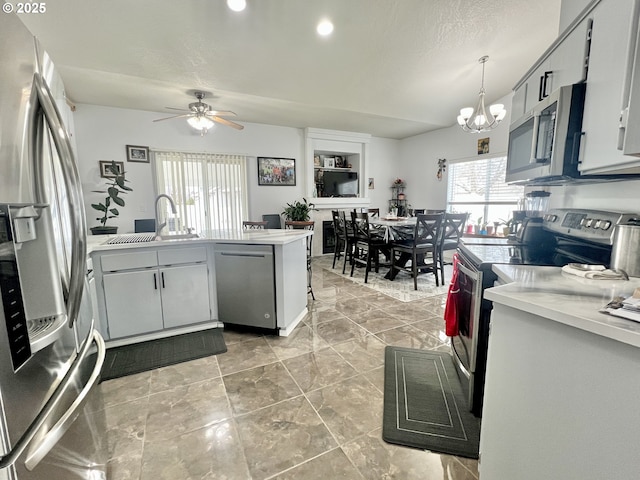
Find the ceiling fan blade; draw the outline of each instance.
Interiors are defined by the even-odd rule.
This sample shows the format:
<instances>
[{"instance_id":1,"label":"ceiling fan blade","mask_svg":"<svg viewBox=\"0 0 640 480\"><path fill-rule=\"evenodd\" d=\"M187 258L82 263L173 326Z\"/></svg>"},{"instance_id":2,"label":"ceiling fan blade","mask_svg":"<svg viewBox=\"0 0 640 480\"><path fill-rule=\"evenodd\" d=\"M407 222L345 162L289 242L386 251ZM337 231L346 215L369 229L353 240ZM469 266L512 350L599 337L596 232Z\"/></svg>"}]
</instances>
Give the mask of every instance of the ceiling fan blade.
<instances>
[{"instance_id":1,"label":"ceiling fan blade","mask_svg":"<svg viewBox=\"0 0 640 480\"><path fill-rule=\"evenodd\" d=\"M166 117L162 118L153 120L153 122L163 121L165 120L177 118L193 116L192 115L191 113L185 113L187 114L172 115L174 116Z\"/></svg>"},{"instance_id":2,"label":"ceiling fan blade","mask_svg":"<svg viewBox=\"0 0 640 480\"><path fill-rule=\"evenodd\" d=\"M205 112L205 115L212 116L237 116L235 115L237 114L232 111L224 111L214 110L212 109Z\"/></svg>"},{"instance_id":3,"label":"ceiling fan blade","mask_svg":"<svg viewBox=\"0 0 640 480\"><path fill-rule=\"evenodd\" d=\"M229 120L216 116L210 116L209 118L215 122L223 124L231 127L238 130L243 130L244 126Z\"/></svg>"}]
</instances>

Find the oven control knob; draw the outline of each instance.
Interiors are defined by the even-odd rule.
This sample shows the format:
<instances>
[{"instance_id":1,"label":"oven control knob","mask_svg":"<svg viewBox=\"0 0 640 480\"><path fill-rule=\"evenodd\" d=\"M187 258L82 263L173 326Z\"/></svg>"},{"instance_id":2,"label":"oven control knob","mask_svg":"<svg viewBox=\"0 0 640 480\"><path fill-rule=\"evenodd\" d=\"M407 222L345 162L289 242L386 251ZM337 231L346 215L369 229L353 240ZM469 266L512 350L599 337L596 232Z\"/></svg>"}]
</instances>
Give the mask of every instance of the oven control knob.
<instances>
[{"instance_id":1,"label":"oven control knob","mask_svg":"<svg viewBox=\"0 0 640 480\"><path fill-rule=\"evenodd\" d=\"M595 221L595 223L594 228L596 229L601 228L602 220L599 220L599 219Z\"/></svg>"},{"instance_id":2,"label":"oven control knob","mask_svg":"<svg viewBox=\"0 0 640 480\"><path fill-rule=\"evenodd\" d=\"M550 217L549 221L552 222L556 222L558 218L558 216L554 214L551 214Z\"/></svg>"},{"instance_id":3,"label":"oven control knob","mask_svg":"<svg viewBox=\"0 0 640 480\"><path fill-rule=\"evenodd\" d=\"M603 230L607 230L611 227L612 223L611 221L604 221L601 226L602 231Z\"/></svg>"},{"instance_id":4,"label":"oven control knob","mask_svg":"<svg viewBox=\"0 0 640 480\"><path fill-rule=\"evenodd\" d=\"M580 226L585 226L587 220L586 217L584 219L583 217L580 221Z\"/></svg>"},{"instance_id":5,"label":"oven control knob","mask_svg":"<svg viewBox=\"0 0 640 480\"><path fill-rule=\"evenodd\" d=\"M590 228L592 226L593 220L594 219L588 218L587 218L585 222L585 226L586 228Z\"/></svg>"}]
</instances>

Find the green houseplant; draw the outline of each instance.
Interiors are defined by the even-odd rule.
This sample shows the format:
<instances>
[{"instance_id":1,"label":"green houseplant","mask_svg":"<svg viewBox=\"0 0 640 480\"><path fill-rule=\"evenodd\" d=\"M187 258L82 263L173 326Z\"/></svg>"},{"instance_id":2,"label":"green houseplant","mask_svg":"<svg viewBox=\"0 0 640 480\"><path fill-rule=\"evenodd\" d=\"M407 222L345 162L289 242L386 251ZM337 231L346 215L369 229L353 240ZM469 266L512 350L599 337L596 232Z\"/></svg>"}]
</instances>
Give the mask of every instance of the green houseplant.
<instances>
[{"instance_id":1,"label":"green houseplant","mask_svg":"<svg viewBox=\"0 0 640 480\"><path fill-rule=\"evenodd\" d=\"M287 206L284 208L283 213L286 219L292 221L308 221L310 218L310 214L311 210L315 210L315 204L307 202L307 200L303 197L303 202L297 201L293 203L287 203Z\"/></svg>"},{"instance_id":2,"label":"green houseplant","mask_svg":"<svg viewBox=\"0 0 640 480\"><path fill-rule=\"evenodd\" d=\"M107 171L111 172L113 176L108 178L107 187L106 191L102 190L93 192L106 194L103 202L97 203L92 203L91 207L101 213L101 216L96 218L100 225L91 228L92 234L96 235L117 233L117 226L107 226L106 224L109 219L117 218L121 212L115 206L125 207L125 202L121 195L134 190L126 185L125 172L119 170L114 160L111 164L104 167Z\"/></svg>"}]
</instances>

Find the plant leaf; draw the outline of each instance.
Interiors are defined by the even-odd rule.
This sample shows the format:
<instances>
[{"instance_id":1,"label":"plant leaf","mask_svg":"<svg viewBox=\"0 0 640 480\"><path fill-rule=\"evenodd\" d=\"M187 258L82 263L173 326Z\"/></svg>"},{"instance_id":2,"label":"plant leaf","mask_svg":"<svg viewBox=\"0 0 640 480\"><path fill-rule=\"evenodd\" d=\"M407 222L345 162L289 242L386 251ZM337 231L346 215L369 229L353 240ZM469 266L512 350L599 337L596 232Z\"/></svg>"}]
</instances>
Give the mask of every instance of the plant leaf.
<instances>
[{"instance_id":1,"label":"plant leaf","mask_svg":"<svg viewBox=\"0 0 640 480\"><path fill-rule=\"evenodd\" d=\"M96 209L97 210L105 212L107 210L105 206L106 205L100 204L91 204L92 208Z\"/></svg>"},{"instance_id":2,"label":"plant leaf","mask_svg":"<svg viewBox=\"0 0 640 480\"><path fill-rule=\"evenodd\" d=\"M119 215L119 211L115 208L111 208L109 211L114 215L116 216ZM112 218L114 217L109 217Z\"/></svg>"},{"instance_id":3,"label":"plant leaf","mask_svg":"<svg viewBox=\"0 0 640 480\"><path fill-rule=\"evenodd\" d=\"M125 206L125 202L122 198L115 196L117 197L113 197L113 199L114 203L115 203L121 207L123 207Z\"/></svg>"}]
</instances>

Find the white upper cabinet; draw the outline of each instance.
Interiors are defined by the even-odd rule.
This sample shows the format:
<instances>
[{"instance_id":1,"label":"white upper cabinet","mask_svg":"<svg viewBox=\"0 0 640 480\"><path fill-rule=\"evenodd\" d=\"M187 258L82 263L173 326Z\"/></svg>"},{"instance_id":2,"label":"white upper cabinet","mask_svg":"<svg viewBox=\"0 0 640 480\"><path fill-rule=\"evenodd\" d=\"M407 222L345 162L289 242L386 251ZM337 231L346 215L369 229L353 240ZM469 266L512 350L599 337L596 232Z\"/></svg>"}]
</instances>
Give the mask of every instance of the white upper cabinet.
<instances>
[{"instance_id":1,"label":"white upper cabinet","mask_svg":"<svg viewBox=\"0 0 640 480\"><path fill-rule=\"evenodd\" d=\"M639 0L601 0L593 11L593 28L583 123L583 134L580 170L582 174L640 173L640 160L623 152L625 133L628 140L639 136L640 125L622 127L621 122L627 116L623 114L629 104L629 94L633 89L639 96L640 80L637 75L632 79L634 65L637 55L636 48L638 33ZM637 109L628 111L632 119L640 113ZM630 142L628 147L632 150Z\"/></svg>"},{"instance_id":2,"label":"white upper cabinet","mask_svg":"<svg viewBox=\"0 0 640 480\"><path fill-rule=\"evenodd\" d=\"M514 93L512 104L511 124L516 122L539 102L561 87L584 81L586 77L586 68L591 28L591 17L582 13L554 42L514 88Z\"/></svg>"}]
</instances>

